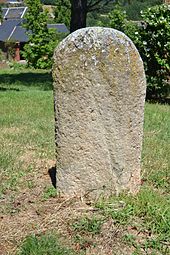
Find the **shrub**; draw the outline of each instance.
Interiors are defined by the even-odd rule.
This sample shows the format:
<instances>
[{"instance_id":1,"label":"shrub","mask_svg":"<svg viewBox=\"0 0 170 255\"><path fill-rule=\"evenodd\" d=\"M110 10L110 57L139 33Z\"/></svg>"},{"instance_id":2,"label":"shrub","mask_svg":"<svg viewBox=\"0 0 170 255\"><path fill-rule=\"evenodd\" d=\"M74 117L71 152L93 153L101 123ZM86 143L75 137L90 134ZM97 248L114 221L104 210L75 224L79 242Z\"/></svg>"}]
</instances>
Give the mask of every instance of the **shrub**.
<instances>
[{"instance_id":1,"label":"shrub","mask_svg":"<svg viewBox=\"0 0 170 255\"><path fill-rule=\"evenodd\" d=\"M128 19L133 20L141 20L141 10L145 10L149 7L151 7L155 5L162 4L163 1L161 0L149 0L145 1L141 0L134 0L129 3L131 4L126 4L124 7L124 8L126 11L128 18Z\"/></svg>"},{"instance_id":2,"label":"shrub","mask_svg":"<svg viewBox=\"0 0 170 255\"><path fill-rule=\"evenodd\" d=\"M56 7L54 8L55 22L60 23L64 23L69 29L70 25L71 11L71 4L70 0L58 0L55 5Z\"/></svg>"},{"instance_id":3,"label":"shrub","mask_svg":"<svg viewBox=\"0 0 170 255\"><path fill-rule=\"evenodd\" d=\"M43 69L51 68L52 64L52 58L55 46L58 44L57 35L54 29L48 29L47 24L48 16L47 12L43 12L42 6L40 2L40 0L26 0L26 1L28 7L28 11L26 15L26 20L24 24L25 29L26 28L29 39L29 42L24 46L24 50L22 53L24 57L27 61L29 66L36 68Z\"/></svg>"},{"instance_id":4,"label":"shrub","mask_svg":"<svg viewBox=\"0 0 170 255\"><path fill-rule=\"evenodd\" d=\"M112 28L122 31L123 33L126 25L126 12L124 11L123 10L120 5L116 5L114 9L109 13L110 23L110 25Z\"/></svg>"},{"instance_id":5,"label":"shrub","mask_svg":"<svg viewBox=\"0 0 170 255\"><path fill-rule=\"evenodd\" d=\"M135 23L131 21L127 21L126 15L120 8L116 10L116 8L110 15L111 22L110 20L111 27L116 28L120 30L129 36L135 44L138 49L143 60L147 79L147 98L159 98L166 97L169 93L169 89L168 78L170 75L170 6L166 5L159 5L148 9L141 14L143 21L141 22Z\"/></svg>"},{"instance_id":6,"label":"shrub","mask_svg":"<svg viewBox=\"0 0 170 255\"><path fill-rule=\"evenodd\" d=\"M170 6L166 5L160 5L148 9L148 10L142 13L142 17L144 21L143 25L139 31L139 35L140 39L137 43L137 46L139 50L145 65L145 69L147 77L148 84L147 89L147 97L161 97L165 96L169 93L168 88L169 86L167 81L170 74Z\"/></svg>"}]
</instances>

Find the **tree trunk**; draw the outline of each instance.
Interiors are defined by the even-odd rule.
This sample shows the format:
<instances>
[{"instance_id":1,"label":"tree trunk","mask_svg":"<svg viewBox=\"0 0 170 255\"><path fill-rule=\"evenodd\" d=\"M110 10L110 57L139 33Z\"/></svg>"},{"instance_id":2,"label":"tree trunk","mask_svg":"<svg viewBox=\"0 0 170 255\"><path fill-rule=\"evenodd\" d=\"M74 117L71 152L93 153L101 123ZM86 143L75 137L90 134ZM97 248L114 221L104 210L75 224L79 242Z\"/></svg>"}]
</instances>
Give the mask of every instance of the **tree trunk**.
<instances>
[{"instance_id":1,"label":"tree trunk","mask_svg":"<svg viewBox=\"0 0 170 255\"><path fill-rule=\"evenodd\" d=\"M70 28L70 32L73 32L77 30L78 29L86 27L87 10L87 0L71 0L71 17Z\"/></svg>"}]
</instances>

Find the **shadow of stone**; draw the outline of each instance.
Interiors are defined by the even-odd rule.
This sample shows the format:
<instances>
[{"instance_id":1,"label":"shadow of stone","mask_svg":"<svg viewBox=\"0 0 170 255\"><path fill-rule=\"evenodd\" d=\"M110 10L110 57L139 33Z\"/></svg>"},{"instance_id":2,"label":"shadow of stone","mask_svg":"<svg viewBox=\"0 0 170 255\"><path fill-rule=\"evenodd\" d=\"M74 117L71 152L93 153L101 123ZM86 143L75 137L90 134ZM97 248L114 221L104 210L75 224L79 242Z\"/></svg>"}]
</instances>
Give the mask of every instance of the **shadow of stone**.
<instances>
[{"instance_id":1,"label":"shadow of stone","mask_svg":"<svg viewBox=\"0 0 170 255\"><path fill-rule=\"evenodd\" d=\"M52 184L54 187L55 189L56 187L57 180L56 175L56 166L52 167L48 170L48 173L51 179Z\"/></svg>"}]
</instances>

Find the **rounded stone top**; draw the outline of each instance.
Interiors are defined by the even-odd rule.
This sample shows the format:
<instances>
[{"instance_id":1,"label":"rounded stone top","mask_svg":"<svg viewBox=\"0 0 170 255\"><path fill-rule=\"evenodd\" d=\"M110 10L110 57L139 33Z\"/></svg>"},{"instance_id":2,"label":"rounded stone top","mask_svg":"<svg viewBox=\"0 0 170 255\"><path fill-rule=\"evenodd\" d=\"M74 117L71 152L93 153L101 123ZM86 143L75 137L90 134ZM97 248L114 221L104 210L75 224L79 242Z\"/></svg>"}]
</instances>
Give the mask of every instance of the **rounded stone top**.
<instances>
[{"instance_id":1,"label":"rounded stone top","mask_svg":"<svg viewBox=\"0 0 170 255\"><path fill-rule=\"evenodd\" d=\"M58 52L60 52L68 54L75 51L80 50L100 50L105 49L110 46L112 45L123 46L129 48L129 47L133 50L135 50L137 54L138 52L135 46L131 40L123 33L115 29L103 27L86 27L88 28L84 28L77 30L69 35L61 42L59 44L55 51L54 55L54 59Z\"/></svg>"}]
</instances>

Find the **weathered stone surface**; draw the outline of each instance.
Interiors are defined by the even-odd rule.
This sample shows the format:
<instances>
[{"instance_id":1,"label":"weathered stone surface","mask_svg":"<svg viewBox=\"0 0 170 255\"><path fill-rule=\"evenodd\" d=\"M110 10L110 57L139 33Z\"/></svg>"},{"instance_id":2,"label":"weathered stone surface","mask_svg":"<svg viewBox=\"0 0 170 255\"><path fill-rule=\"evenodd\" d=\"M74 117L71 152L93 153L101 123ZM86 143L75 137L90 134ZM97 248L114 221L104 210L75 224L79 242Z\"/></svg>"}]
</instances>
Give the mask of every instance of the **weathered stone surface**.
<instances>
[{"instance_id":1,"label":"weathered stone surface","mask_svg":"<svg viewBox=\"0 0 170 255\"><path fill-rule=\"evenodd\" d=\"M139 189L140 181L140 164L143 129L143 123L145 92L146 88L144 71L142 61L134 45L129 38L122 33L114 29L97 27L78 30L62 41L55 51L53 69L56 129L57 179L57 185L59 190L64 193L69 195L78 194L90 194L93 196L97 196L101 194L108 195L119 192L126 189L131 192L135 192Z\"/></svg>"}]
</instances>

